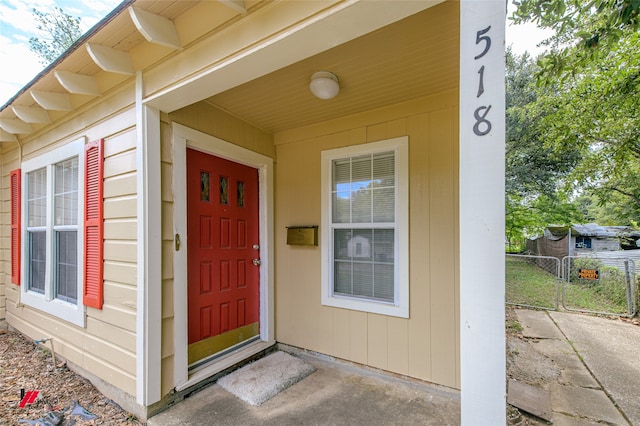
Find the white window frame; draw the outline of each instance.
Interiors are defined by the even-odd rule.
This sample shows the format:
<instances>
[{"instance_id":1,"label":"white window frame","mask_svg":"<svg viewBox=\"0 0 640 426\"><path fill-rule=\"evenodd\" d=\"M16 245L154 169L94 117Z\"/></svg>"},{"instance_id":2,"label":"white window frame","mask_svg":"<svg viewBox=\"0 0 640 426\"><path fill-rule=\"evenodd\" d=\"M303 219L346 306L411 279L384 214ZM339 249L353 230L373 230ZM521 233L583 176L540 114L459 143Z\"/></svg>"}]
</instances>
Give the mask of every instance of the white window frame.
<instances>
[{"instance_id":1,"label":"white window frame","mask_svg":"<svg viewBox=\"0 0 640 426\"><path fill-rule=\"evenodd\" d=\"M85 138L80 138L30 160L23 162L22 169L22 231L22 242L21 263L21 300L23 304L47 313L81 327L85 327L85 308L83 302L83 291L84 285L83 276L83 243L84 225L83 221L84 199L84 152ZM78 157L78 196L77 245L77 295L75 304L55 298L53 261L54 262L53 220L54 210L54 166L58 163L74 157ZM29 264L29 257L27 240L28 218L27 199L28 183L27 176L30 172L46 167L47 185L46 240L47 250L44 294L30 291L27 280Z\"/></svg>"},{"instance_id":2,"label":"white window frame","mask_svg":"<svg viewBox=\"0 0 640 426\"><path fill-rule=\"evenodd\" d=\"M409 185L408 136L335 149L322 151L321 156L321 256L322 260L321 275L321 299L322 305L405 318L409 318L409 239L408 235L409 223ZM332 211L332 162L337 159L393 151L395 160L396 204L395 218L394 247L395 268L394 299L393 303L362 298L356 296L338 295L333 293L333 229L331 225ZM374 223L371 228L376 228Z\"/></svg>"}]
</instances>

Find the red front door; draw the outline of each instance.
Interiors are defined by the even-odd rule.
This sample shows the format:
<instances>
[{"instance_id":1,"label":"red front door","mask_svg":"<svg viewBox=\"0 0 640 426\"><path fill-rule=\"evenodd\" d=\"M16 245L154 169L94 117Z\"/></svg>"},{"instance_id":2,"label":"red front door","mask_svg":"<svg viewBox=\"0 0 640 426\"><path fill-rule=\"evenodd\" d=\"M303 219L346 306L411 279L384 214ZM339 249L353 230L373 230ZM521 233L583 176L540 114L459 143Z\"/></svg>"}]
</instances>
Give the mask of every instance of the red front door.
<instances>
[{"instance_id":1,"label":"red front door","mask_svg":"<svg viewBox=\"0 0 640 426\"><path fill-rule=\"evenodd\" d=\"M189 365L259 334L259 221L258 198L258 174L256 169L191 149L187 149L187 218L188 296L188 325Z\"/></svg>"}]
</instances>

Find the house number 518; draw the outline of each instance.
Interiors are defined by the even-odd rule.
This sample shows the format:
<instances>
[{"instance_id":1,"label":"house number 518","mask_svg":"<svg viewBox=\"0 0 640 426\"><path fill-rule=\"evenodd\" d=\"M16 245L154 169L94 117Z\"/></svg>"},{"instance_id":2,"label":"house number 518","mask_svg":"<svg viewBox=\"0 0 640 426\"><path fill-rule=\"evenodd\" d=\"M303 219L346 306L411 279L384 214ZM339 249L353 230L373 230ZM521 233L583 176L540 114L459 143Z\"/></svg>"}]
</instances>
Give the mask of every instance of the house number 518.
<instances>
[{"instance_id":1,"label":"house number 518","mask_svg":"<svg viewBox=\"0 0 640 426\"><path fill-rule=\"evenodd\" d=\"M491 130L492 126L487 117L491 109L492 105L482 105L475 109L474 113L475 123L473 127L473 130L476 135L481 136L487 135ZM487 33L491 30L491 25L481 30L477 31L476 38L476 45L482 46L482 51L473 58L477 61L484 57L489 51L491 47L491 37ZM478 71L478 85L477 98L480 98L484 93L484 77L485 67L483 64Z\"/></svg>"}]
</instances>

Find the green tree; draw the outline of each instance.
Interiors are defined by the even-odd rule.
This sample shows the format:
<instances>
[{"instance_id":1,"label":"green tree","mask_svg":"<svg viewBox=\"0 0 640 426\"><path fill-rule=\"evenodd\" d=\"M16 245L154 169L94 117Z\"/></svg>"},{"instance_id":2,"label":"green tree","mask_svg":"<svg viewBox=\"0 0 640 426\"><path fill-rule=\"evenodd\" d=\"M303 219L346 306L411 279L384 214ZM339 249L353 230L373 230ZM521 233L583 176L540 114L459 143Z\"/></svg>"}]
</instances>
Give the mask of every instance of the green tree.
<instances>
[{"instance_id":1,"label":"green tree","mask_svg":"<svg viewBox=\"0 0 640 426\"><path fill-rule=\"evenodd\" d=\"M608 218L621 224L630 224L640 216L640 60L640 25L639 20L640 0L522 0L514 17L519 22L530 21L555 30L555 36L547 41L553 51L537 60L536 78L538 89L536 99L522 108L521 113L535 120L539 140L553 155L578 157L572 171L564 181L567 191L576 190L595 196L595 205L608 207Z\"/></svg>"},{"instance_id":2,"label":"green tree","mask_svg":"<svg viewBox=\"0 0 640 426\"><path fill-rule=\"evenodd\" d=\"M538 235L548 224L559 224L563 225L581 221L582 216L579 209L571 203L570 197L564 191L565 187L562 183L578 164L580 157L576 151L568 150L564 151L558 150L553 146L544 144L545 129L542 125L542 120L548 112L540 109L534 111L528 106L537 104L539 98L552 97L556 92L557 88L553 86L536 86L534 76L539 69L536 63L528 54L518 55L507 49L506 63L506 234L507 250L511 252L521 251L525 239Z\"/></svg>"},{"instance_id":3,"label":"green tree","mask_svg":"<svg viewBox=\"0 0 640 426\"><path fill-rule=\"evenodd\" d=\"M601 203L609 205L622 204L623 208L618 208L616 217L620 224L629 223L640 216L640 96L640 34L636 32L626 34L611 46L611 50L593 55L591 62L582 66L579 74L557 83L559 87L551 93L540 91L535 101L525 106L522 113L531 117L538 117L536 124L539 131L539 140L557 156L564 158L568 156L578 156L577 161L566 183L573 189L578 189L595 195Z\"/></svg>"},{"instance_id":4,"label":"green tree","mask_svg":"<svg viewBox=\"0 0 640 426\"><path fill-rule=\"evenodd\" d=\"M52 12L42 12L35 9L31 10L35 19L38 24L36 28L43 34L42 38L38 37L31 37L29 41L30 50L37 54L40 58L40 62L45 65L49 65L67 50L83 34L79 27L80 22L80 18L75 18L65 13L61 8L56 6Z\"/></svg>"},{"instance_id":5,"label":"green tree","mask_svg":"<svg viewBox=\"0 0 640 426\"><path fill-rule=\"evenodd\" d=\"M548 112L540 107L536 109L528 107L535 104L541 98L553 98L558 90L556 85L536 86L535 75L539 70L538 64L526 53L522 55L514 54L509 47L506 53L506 192L512 195L518 194L522 198L534 198L541 195L553 196L558 189L560 181L571 172L578 163L580 156L576 151L566 150L558 150L553 146L544 144L544 135L546 131L541 121Z\"/></svg>"}]
</instances>

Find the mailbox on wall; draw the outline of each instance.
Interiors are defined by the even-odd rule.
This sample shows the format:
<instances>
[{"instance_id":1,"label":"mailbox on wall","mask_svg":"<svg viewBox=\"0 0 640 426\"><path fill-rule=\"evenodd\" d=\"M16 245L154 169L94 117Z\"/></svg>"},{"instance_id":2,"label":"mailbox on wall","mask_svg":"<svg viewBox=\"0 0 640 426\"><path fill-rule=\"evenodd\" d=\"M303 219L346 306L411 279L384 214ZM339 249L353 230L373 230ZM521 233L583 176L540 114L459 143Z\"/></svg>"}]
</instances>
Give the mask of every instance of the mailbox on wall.
<instances>
[{"instance_id":1,"label":"mailbox on wall","mask_svg":"<svg viewBox=\"0 0 640 426\"><path fill-rule=\"evenodd\" d=\"M287 228L287 244L289 245L318 246L318 226L292 226Z\"/></svg>"}]
</instances>

